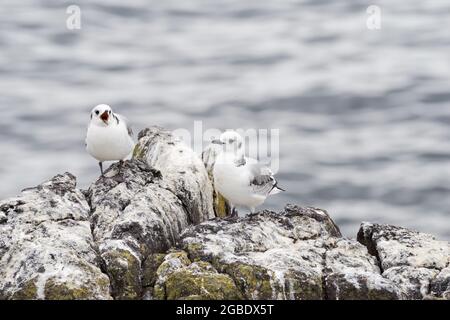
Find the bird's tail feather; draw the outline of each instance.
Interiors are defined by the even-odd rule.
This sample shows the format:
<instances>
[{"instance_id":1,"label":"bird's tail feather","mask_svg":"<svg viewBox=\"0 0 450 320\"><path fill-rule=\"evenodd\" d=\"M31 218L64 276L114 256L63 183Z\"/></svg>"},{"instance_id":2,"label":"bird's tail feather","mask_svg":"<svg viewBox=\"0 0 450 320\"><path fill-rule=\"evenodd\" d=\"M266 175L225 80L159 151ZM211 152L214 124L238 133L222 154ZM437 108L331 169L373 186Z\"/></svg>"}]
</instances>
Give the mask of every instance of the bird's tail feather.
<instances>
[{"instance_id":1,"label":"bird's tail feather","mask_svg":"<svg viewBox=\"0 0 450 320\"><path fill-rule=\"evenodd\" d=\"M286 190L278 186L277 183L273 186L272 192L271 190L270 195L274 195L282 192L285 192Z\"/></svg>"}]
</instances>

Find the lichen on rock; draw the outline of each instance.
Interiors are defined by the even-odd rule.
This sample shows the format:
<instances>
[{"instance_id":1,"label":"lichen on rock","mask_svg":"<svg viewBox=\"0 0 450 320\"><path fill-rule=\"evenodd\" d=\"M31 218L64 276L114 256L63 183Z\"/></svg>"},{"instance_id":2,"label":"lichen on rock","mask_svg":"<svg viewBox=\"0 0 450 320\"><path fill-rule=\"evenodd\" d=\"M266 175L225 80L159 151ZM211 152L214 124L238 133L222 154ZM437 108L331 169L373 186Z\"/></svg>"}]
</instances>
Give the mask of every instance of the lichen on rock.
<instances>
[{"instance_id":1,"label":"lichen on rock","mask_svg":"<svg viewBox=\"0 0 450 320\"><path fill-rule=\"evenodd\" d=\"M150 254L167 251L177 240L179 235L189 224L188 213L181 202L171 191L166 188L159 172L149 167L145 162L138 160L133 160L125 163L120 172L111 178L101 178L89 188L89 195L92 211L91 219L94 237L99 246L100 254L103 260L106 272L111 279L112 291L115 298L120 299L139 299L142 295L142 263ZM118 165L113 165L106 173L119 171Z\"/></svg>"},{"instance_id":2,"label":"lichen on rock","mask_svg":"<svg viewBox=\"0 0 450 320\"><path fill-rule=\"evenodd\" d=\"M158 170L162 173L166 186L179 198L188 211L190 220L194 225L214 217L213 202L213 188L207 172L200 157L178 137L174 136L171 132L164 130L159 127L151 127L140 132L138 144L136 146L134 154L134 159L144 160L149 166Z\"/></svg>"},{"instance_id":3,"label":"lichen on rock","mask_svg":"<svg viewBox=\"0 0 450 320\"><path fill-rule=\"evenodd\" d=\"M212 185L214 185L214 180L213 171L216 159L218 154L220 150L220 146L213 144L209 144L202 153L202 159ZM213 205L214 211L216 216L220 218L224 218L227 216L231 215L231 208L227 200L217 191L213 187Z\"/></svg>"},{"instance_id":4,"label":"lichen on rock","mask_svg":"<svg viewBox=\"0 0 450 320\"><path fill-rule=\"evenodd\" d=\"M325 255L330 242L336 241L336 237L340 237L340 232L326 212L313 208L305 208L289 205L284 211L278 213L267 211L241 219L236 222L220 220L209 221L197 226L190 227L182 236L181 246L194 261L207 261L218 271L231 277L234 281L245 299L321 299L325 297L323 284L325 264ZM371 258L366 251L366 259Z\"/></svg>"},{"instance_id":5,"label":"lichen on rock","mask_svg":"<svg viewBox=\"0 0 450 320\"><path fill-rule=\"evenodd\" d=\"M441 272L448 266L450 259L450 244L445 241L438 241L433 236L399 227L393 226L367 223L363 223L358 234L358 240L368 247L370 253L378 259L383 277L392 281L396 286L400 294L403 299L420 299L433 297L440 298L444 296L445 291L440 289L445 281L448 281L445 276L438 277ZM430 291L430 287L436 289Z\"/></svg>"},{"instance_id":6,"label":"lichen on rock","mask_svg":"<svg viewBox=\"0 0 450 320\"><path fill-rule=\"evenodd\" d=\"M325 281L327 297L329 299L343 300L380 299L400 299L401 297L397 291L395 284L381 275L376 258L368 254L366 247L352 240L346 239L338 239L330 248L326 253Z\"/></svg>"},{"instance_id":7,"label":"lichen on rock","mask_svg":"<svg viewBox=\"0 0 450 320\"><path fill-rule=\"evenodd\" d=\"M156 281L154 290L156 299L181 300L197 300L201 299L218 300L234 300L242 298L240 293L231 277L225 274L218 273L212 265L207 262L201 261L191 262L184 251L179 251L168 254L156 273Z\"/></svg>"},{"instance_id":8,"label":"lichen on rock","mask_svg":"<svg viewBox=\"0 0 450 320\"><path fill-rule=\"evenodd\" d=\"M328 213L321 209L288 205L281 212L263 211L237 220L216 218L230 213L225 200L214 194L210 176L214 153L204 153L202 159L169 132L156 127L142 131L132 160L113 165L86 191L77 190L75 177L69 173L58 175L36 187L24 190L18 197L0 201L0 299L47 299L51 300L118 299L222 300L253 299L450 299L450 247L448 241L438 241L433 236L394 226L364 223L359 231L357 240L344 238Z\"/></svg>"},{"instance_id":9,"label":"lichen on rock","mask_svg":"<svg viewBox=\"0 0 450 320\"><path fill-rule=\"evenodd\" d=\"M109 278L100 271L99 260L90 229L89 216L90 208L82 192L76 189L76 178L72 175L67 173L56 176L52 179L36 187L25 190L19 197L6 200L0 202L0 211L8 218L5 223L0 224L0 298L5 299L111 299L109 292Z\"/></svg>"}]
</instances>

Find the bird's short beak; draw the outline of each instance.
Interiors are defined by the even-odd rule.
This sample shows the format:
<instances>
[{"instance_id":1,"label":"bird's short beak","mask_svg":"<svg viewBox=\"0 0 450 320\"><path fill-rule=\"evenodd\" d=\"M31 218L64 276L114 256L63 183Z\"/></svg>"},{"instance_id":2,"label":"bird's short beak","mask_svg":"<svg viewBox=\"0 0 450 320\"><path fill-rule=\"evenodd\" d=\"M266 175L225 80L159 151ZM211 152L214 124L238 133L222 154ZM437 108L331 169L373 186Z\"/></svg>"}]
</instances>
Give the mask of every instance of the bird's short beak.
<instances>
[{"instance_id":1,"label":"bird's short beak","mask_svg":"<svg viewBox=\"0 0 450 320\"><path fill-rule=\"evenodd\" d=\"M109 116L109 115L108 111L105 111L100 117L102 121L106 124L108 124Z\"/></svg>"},{"instance_id":2,"label":"bird's short beak","mask_svg":"<svg viewBox=\"0 0 450 320\"><path fill-rule=\"evenodd\" d=\"M224 145L224 143L218 139L215 139L210 142L213 144Z\"/></svg>"}]
</instances>

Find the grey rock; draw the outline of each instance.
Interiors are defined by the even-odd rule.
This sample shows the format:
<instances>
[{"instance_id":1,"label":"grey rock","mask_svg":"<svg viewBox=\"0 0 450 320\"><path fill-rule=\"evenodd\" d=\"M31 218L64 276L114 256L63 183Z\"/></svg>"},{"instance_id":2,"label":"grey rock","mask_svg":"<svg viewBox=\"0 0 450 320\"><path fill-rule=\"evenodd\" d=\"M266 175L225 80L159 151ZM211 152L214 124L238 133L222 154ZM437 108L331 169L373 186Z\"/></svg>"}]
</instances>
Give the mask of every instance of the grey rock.
<instances>
[{"instance_id":1,"label":"grey rock","mask_svg":"<svg viewBox=\"0 0 450 320\"><path fill-rule=\"evenodd\" d=\"M450 244L446 241L438 241L433 236L399 227L386 225L363 223L358 233L358 241L367 246L370 253L378 259L382 274L386 279L390 279L399 289L403 299L418 299L429 298L434 294L436 298L443 298L444 293L440 288L445 282L448 275L443 271L449 265L450 257ZM436 290L430 292L430 287L433 283ZM441 282L434 280L440 275Z\"/></svg>"},{"instance_id":2,"label":"grey rock","mask_svg":"<svg viewBox=\"0 0 450 320\"><path fill-rule=\"evenodd\" d=\"M182 231L191 223L198 223L215 216L212 207L212 187L202 162L198 156L169 133L156 127L143 131L137 147L136 159L125 162L123 166L114 163L85 193L76 188L75 177L69 174L59 175L48 182L27 190L18 198L2 201L0 208L0 276L0 297L4 299L24 298L37 299L140 299L146 294L150 257L170 249L177 241Z\"/></svg>"},{"instance_id":3,"label":"grey rock","mask_svg":"<svg viewBox=\"0 0 450 320\"><path fill-rule=\"evenodd\" d=\"M334 244L326 253L326 258L325 279L327 299L340 300L383 299L385 300L400 299L401 297L394 283L388 279L385 279L380 273L376 258L368 254L367 248L353 240L343 239L339 239Z\"/></svg>"},{"instance_id":4,"label":"grey rock","mask_svg":"<svg viewBox=\"0 0 450 320\"><path fill-rule=\"evenodd\" d=\"M314 208L303 208L289 204L282 213L267 211L235 221L217 220L210 221L189 228L182 236L180 248L184 250L192 261L201 261L209 263L219 272L231 277L236 284L243 298L250 299L397 299L398 295L392 282L382 277L375 258L370 255L365 247L353 240L343 239L337 227L325 211Z\"/></svg>"},{"instance_id":5,"label":"grey rock","mask_svg":"<svg viewBox=\"0 0 450 320\"><path fill-rule=\"evenodd\" d=\"M0 211L3 218L0 224L0 299L111 299L109 292L109 278L101 272L98 255L96 251L90 227L89 216L90 208L84 196L76 187L76 178L70 174L59 175L35 188L31 188L23 192L19 197L6 200L0 202Z\"/></svg>"},{"instance_id":6,"label":"grey rock","mask_svg":"<svg viewBox=\"0 0 450 320\"><path fill-rule=\"evenodd\" d=\"M0 299L264 299L450 299L450 265L449 242L436 240L433 236L393 226L363 223L359 231L357 240L343 238L337 226L325 210L288 205L280 212L264 211L239 219L222 219L229 211L226 202L214 193L210 176L214 158L214 149L202 154L202 160L178 139L160 128L154 127L142 131L132 160L113 165L85 192L76 189L75 177L68 173L58 176L34 188L24 190L19 197L0 201Z\"/></svg>"},{"instance_id":7,"label":"grey rock","mask_svg":"<svg viewBox=\"0 0 450 320\"><path fill-rule=\"evenodd\" d=\"M189 214L188 217L191 223L197 224L211 218L214 218L213 201L213 188L204 164L198 155L178 137L173 136L170 132L158 127L151 127L142 131L139 135L139 141L134 150L134 158L145 161L151 167L160 171L167 186L182 202Z\"/></svg>"},{"instance_id":8,"label":"grey rock","mask_svg":"<svg viewBox=\"0 0 450 320\"><path fill-rule=\"evenodd\" d=\"M442 269L440 273L432 280L431 285L431 296L436 297L441 297L444 299L450 300L450 267L445 267L447 268Z\"/></svg>"},{"instance_id":9,"label":"grey rock","mask_svg":"<svg viewBox=\"0 0 450 320\"><path fill-rule=\"evenodd\" d=\"M214 187L214 180L213 171L216 159L221 149L220 145L214 144L209 144L202 153L202 160L207 171L210 181ZM231 207L227 200L217 191L213 187L213 204L215 216L219 217L224 218L231 215Z\"/></svg>"},{"instance_id":10,"label":"grey rock","mask_svg":"<svg viewBox=\"0 0 450 320\"><path fill-rule=\"evenodd\" d=\"M141 265L150 254L167 251L177 240L180 234L189 224L188 214L179 198L165 186L161 174L140 160L132 160L124 163L119 174L119 164L113 165L105 174L116 173L112 177L101 178L91 186L88 192L91 206L92 214L91 218L94 237L99 246L99 250L104 263L105 269L111 280L113 296L117 299L139 299L142 294L142 276L143 272Z\"/></svg>"},{"instance_id":11,"label":"grey rock","mask_svg":"<svg viewBox=\"0 0 450 320\"><path fill-rule=\"evenodd\" d=\"M212 204L212 186L205 168L198 155L170 133L156 126L142 131L139 135L139 141L135 148L133 160L125 162L121 169L118 163L108 169L104 177L95 182L88 191L92 213L93 233L103 260L105 269L111 280L112 294L117 299L138 299L147 294L145 289L146 285L142 280L146 272L143 266L150 255L167 251L175 244L183 230L192 223L197 224L215 216Z\"/></svg>"}]
</instances>

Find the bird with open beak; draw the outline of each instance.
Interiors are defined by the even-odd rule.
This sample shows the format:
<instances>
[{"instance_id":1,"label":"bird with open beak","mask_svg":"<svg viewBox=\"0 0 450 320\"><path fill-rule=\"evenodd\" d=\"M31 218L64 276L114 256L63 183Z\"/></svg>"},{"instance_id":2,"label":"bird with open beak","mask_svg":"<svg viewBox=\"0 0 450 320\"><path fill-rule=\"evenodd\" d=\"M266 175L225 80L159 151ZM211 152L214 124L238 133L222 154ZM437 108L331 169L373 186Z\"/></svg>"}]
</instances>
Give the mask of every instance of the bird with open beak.
<instances>
[{"instance_id":1,"label":"bird with open beak","mask_svg":"<svg viewBox=\"0 0 450 320\"><path fill-rule=\"evenodd\" d=\"M97 160L98 160L102 176L104 175L103 166L103 162L108 161L120 161L122 165L124 159L128 157L134 148L133 133L126 118L113 112L110 106L105 104L100 104L91 111L89 127L88 126L86 141L86 148L88 153Z\"/></svg>"}]
</instances>

